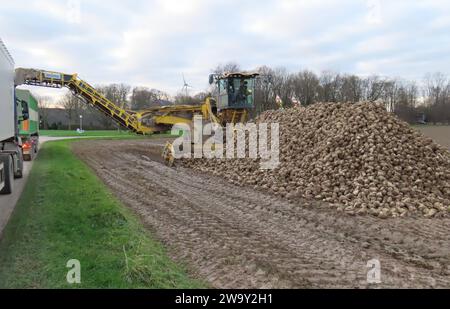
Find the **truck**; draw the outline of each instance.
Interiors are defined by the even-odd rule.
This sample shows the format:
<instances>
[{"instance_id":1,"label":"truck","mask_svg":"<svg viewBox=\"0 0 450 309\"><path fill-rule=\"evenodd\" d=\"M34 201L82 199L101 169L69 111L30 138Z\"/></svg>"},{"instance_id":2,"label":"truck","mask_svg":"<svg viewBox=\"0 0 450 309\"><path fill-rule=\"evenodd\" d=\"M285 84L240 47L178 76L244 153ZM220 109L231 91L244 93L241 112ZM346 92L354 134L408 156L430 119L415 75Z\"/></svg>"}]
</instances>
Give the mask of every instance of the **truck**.
<instances>
[{"instance_id":1,"label":"truck","mask_svg":"<svg viewBox=\"0 0 450 309\"><path fill-rule=\"evenodd\" d=\"M37 153L39 145L39 122L38 101L32 94L29 90L21 89L16 89L16 99L21 103L21 107L27 105L28 110L29 114L29 119L21 122L19 132L20 137L22 141L22 148L23 156L25 161L32 161Z\"/></svg>"},{"instance_id":2,"label":"truck","mask_svg":"<svg viewBox=\"0 0 450 309\"><path fill-rule=\"evenodd\" d=\"M8 194L13 192L14 188L14 178L21 178L23 174L23 161L22 142L19 133L19 126L21 122L29 119L28 106L16 99L15 92L14 77L15 79L14 61L11 55L1 39L0 40L0 194Z\"/></svg>"}]
</instances>

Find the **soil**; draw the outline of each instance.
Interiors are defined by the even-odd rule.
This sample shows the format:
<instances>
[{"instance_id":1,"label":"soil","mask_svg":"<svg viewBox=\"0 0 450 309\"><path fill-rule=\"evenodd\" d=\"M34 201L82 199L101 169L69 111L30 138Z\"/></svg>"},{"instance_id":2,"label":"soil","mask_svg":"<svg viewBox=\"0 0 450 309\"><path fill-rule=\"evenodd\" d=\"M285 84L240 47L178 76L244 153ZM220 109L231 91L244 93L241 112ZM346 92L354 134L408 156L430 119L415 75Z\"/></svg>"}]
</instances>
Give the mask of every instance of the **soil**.
<instances>
[{"instance_id":1,"label":"soil","mask_svg":"<svg viewBox=\"0 0 450 309\"><path fill-rule=\"evenodd\" d=\"M415 217L382 219L369 216L352 216L338 212L325 203L308 200L301 200L295 203L246 187L238 187L220 178L182 167L170 168L162 164L160 156L165 140L131 140L125 141L82 141L74 143L73 151L84 160L122 202L140 216L143 222L166 247L173 259L187 266L193 275L203 279L216 288L450 288L450 219ZM368 262L373 259L379 260L381 268L381 284L368 283Z\"/></svg>"}]
</instances>

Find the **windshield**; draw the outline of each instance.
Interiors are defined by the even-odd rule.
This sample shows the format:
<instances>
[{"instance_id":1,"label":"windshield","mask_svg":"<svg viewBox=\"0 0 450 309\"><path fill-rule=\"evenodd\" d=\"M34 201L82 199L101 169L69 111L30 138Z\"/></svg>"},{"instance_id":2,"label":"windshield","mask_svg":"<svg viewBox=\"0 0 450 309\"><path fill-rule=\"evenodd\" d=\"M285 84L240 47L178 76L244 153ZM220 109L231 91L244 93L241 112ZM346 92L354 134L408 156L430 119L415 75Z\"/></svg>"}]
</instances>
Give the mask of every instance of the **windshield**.
<instances>
[{"instance_id":1,"label":"windshield","mask_svg":"<svg viewBox=\"0 0 450 309\"><path fill-rule=\"evenodd\" d=\"M219 100L218 105L219 109L236 108L253 108L254 104L254 78L234 77L230 77L230 78L219 80L218 84L219 86Z\"/></svg>"},{"instance_id":2,"label":"windshield","mask_svg":"<svg viewBox=\"0 0 450 309\"><path fill-rule=\"evenodd\" d=\"M239 78L234 78L229 80L229 87L228 91L233 105L240 105L238 106L247 105L253 105L253 95L254 83L253 79Z\"/></svg>"}]
</instances>

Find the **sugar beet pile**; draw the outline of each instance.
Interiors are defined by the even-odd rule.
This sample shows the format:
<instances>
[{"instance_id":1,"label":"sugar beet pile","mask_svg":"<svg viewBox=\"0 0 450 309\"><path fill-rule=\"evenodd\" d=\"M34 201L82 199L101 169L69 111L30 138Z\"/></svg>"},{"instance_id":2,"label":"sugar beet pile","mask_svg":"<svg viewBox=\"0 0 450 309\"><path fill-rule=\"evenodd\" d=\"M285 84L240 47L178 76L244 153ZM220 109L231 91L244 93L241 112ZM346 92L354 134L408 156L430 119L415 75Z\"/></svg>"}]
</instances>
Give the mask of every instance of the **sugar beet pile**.
<instances>
[{"instance_id":1,"label":"sugar beet pile","mask_svg":"<svg viewBox=\"0 0 450 309\"><path fill-rule=\"evenodd\" d=\"M258 160L245 159L223 160L185 160L184 165L223 177L236 184L248 185L294 201L300 198L312 198L328 202L339 210L352 214L369 214L381 217L394 217L417 213L431 218L450 214L450 153L386 111L382 106L372 103L319 103L306 108L295 108L267 112L258 117L257 122L280 123L280 159L281 163L276 170L261 171Z\"/></svg>"}]
</instances>

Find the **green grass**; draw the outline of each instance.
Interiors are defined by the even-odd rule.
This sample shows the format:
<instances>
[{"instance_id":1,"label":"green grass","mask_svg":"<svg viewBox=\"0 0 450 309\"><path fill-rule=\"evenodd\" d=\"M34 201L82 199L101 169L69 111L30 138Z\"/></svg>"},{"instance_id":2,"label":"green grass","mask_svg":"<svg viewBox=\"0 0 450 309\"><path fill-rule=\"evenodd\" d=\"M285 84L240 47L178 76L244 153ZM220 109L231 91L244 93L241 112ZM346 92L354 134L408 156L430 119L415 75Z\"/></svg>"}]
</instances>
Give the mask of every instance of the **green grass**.
<instances>
[{"instance_id":1,"label":"green grass","mask_svg":"<svg viewBox=\"0 0 450 309\"><path fill-rule=\"evenodd\" d=\"M70 141L46 142L34 165L26 188L6 229L0 245L0 288L201 288L207 286L203 282L188 277L184 268L170 260L161 244L154 240L135 215L121 204L83 162L76 158L70 150ZM69 285L65 279L69 269L65 266L70 259L78 259L81 264L81 284Z\"/></svg>"},{"instance_id":2,"label":"green grass","mask_svg":"<svg viewBox=\"0 0 450 309\"><path fill-rule=\"evenodd\" d=\"M78 133L74 130L71 131L67 130L40 130L40 135L42 136L57 137L72 137L76 136L95 137L117 137L134 136L135 134L129 131L107 130L102 130L86 131L82 134Z\"/></svg>"},{"instance_id":3,"label":"green grass","mask_svg":"<svg viewBox=\"0 0 450 309\"><path fill-rule=\"evenodd\" d=\"M82 134L75 132L77 131L59 130L40 130L40 135L50 137L73 137L96 138L109 138L132 139L141 139L159 137L157 138L173 137L170 132L162 133L158 133L150 135L139 135L129 131L107 130L86 131Z\"/></svg>"}]
</instances>

